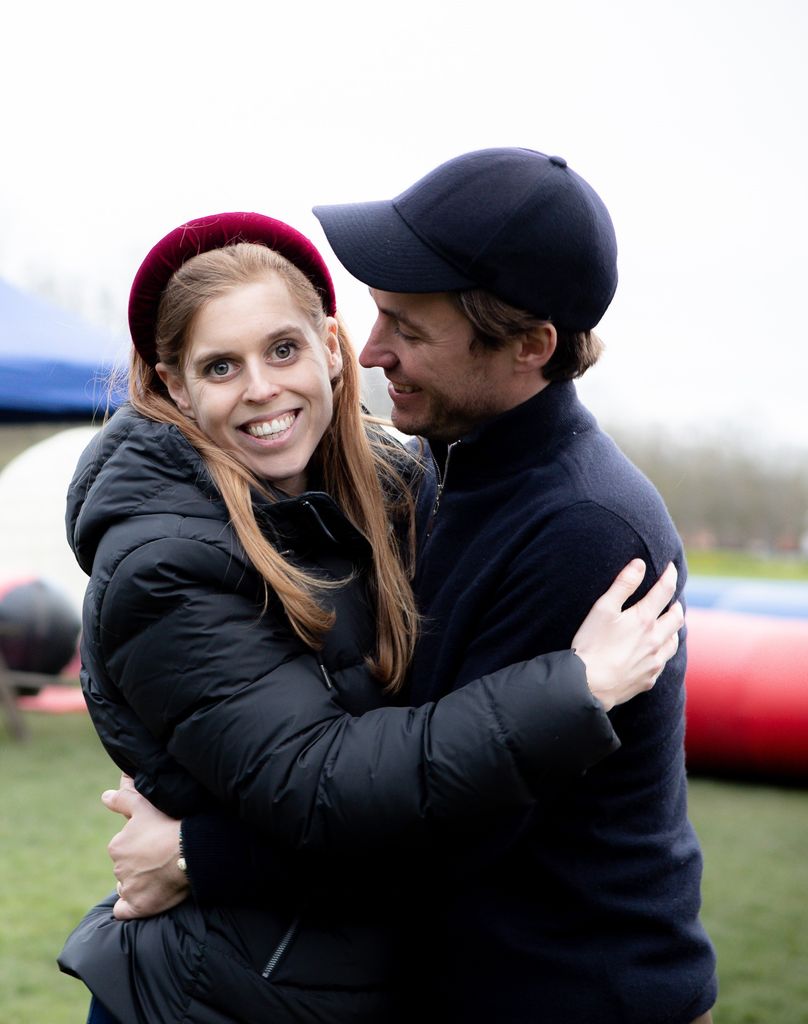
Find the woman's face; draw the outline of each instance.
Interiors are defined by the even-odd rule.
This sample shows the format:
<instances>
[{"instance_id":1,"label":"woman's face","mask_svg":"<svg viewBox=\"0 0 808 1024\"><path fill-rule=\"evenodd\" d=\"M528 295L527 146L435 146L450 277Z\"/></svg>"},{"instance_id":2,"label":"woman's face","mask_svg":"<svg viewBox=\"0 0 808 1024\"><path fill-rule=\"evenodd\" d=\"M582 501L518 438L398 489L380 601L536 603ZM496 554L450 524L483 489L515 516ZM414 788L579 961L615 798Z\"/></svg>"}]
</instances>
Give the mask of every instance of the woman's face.
<instances>
[{"instance_id":1,"label":"woman's face","mask_svg":"<svg viewBox=\"0 0 808 1024\"><path fill-rule=\"evenodd\" d=\"M308 464L330 422L333 410L332 381L342 367L336 321L329 317L323 338L298 305L280 276L272 273L252 283L237 286L204 304L193 321L180 372L158 363L157 371L179 409L195 421L210 438L255 473L290 494L298 494L306 489Z\"/></svg>"}]
</instances>

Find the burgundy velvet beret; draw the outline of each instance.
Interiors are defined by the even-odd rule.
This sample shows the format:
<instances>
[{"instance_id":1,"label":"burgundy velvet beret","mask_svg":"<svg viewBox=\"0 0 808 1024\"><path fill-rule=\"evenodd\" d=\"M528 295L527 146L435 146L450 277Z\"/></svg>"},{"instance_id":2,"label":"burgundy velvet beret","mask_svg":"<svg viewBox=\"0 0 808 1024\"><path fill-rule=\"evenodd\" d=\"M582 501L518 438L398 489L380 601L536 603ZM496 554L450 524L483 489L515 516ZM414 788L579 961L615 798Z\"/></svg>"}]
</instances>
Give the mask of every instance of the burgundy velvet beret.
<instances>
[{"instance_id":1,"label":"burgundy velvet beret","mask_svg":"<svg viewBox=\"0 0 808 1024\"><path fill-rule=\"evenodd\" d=\"M134 346L143 359L152 365L157 361L155 339L158 308L164 290L175 271L191 258L199 254L239 242L261 243L278 252L301 270L311 281L320 295L326 315L335 315L336 302L332 278L317 249L304 235L283 222L257 213L234 212L212 215L192 220L176 228L157 243L146 256L135 277L130 294L128 313L130 330Z\"/></svg>"}]
</instances>

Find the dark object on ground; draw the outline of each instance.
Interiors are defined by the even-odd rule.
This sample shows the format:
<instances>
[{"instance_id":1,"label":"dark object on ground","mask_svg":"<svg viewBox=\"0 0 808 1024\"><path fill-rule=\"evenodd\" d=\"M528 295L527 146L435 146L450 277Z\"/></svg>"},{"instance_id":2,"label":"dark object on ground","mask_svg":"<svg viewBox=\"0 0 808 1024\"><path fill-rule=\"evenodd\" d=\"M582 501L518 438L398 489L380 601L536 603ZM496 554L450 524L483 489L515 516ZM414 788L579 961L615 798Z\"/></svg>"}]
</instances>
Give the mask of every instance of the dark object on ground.
<instances>
[{"instance_id":1,"label":"dark object on ground","mask_svg":"<svg viewBox=\"0 0 808 1024\"><path fill-rule=\"evenodd\" d=\"M31 579L0 583L0 652L9 669L55 676L62 671L74 656L81 627L80 618L70 602L59 590L41 579ZM32 687L16 686L20 693L35 693L40 687L32 682Z\"/></svg>"}]
</instances>

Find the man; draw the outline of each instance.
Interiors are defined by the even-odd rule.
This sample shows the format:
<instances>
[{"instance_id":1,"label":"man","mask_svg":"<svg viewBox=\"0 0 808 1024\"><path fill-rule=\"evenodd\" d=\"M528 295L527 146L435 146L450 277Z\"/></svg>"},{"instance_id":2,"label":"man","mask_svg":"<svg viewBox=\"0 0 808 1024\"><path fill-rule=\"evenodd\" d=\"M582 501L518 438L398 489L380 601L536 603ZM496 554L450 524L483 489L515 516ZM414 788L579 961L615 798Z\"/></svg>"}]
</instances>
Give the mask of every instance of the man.
<instances>
[{"instance_id":1,"label":"man","mask_svg":"<svg viewBox=\"0 0 808 1024\"><path fill-rule=\"evenodd\" d=\"M359 361L385 370L397 429L426 436L442 477L419 552L416 592L427 624L415 658L409 699L417 705L517 659L568 646L577 623L630 557L643 557L653 580L672 558L684 583L682 547L660 497L581 407L571 381L595 362L602 347L593 332L617 288L616 245L609 213L595 192L559 158L521 149L495 149L465 154L440 166L392 201L314 208L335 253L351 274L369 286L379 315ZM453 1021L674 1024L709 1021L716 992L714 952L699 922L701 855L687 816L683 749L685 648L681 648L652 692L620 708L613 715L622 750L570 784L527 822L503 823L461 898L429 894L436 917L427 930L432 941L418 958L419 1005L439 1005L436 1018Z\"/></svg>"}]
</instances>

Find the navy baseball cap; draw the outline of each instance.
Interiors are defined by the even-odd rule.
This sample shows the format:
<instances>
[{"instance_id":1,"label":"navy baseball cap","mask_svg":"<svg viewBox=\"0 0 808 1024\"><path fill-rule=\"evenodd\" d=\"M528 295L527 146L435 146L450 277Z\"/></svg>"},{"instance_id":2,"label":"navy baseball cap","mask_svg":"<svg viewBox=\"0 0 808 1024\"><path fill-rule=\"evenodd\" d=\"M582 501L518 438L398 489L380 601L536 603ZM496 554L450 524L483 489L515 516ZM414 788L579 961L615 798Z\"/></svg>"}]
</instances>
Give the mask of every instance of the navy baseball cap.
<instances>
[{"instance_id":1,"label":"navy baseball cap","mask_svg":"<svg viewBox=\"0 0 808 1024\"><path fill-rule=\"evenodd\" d=\"M313 207L335 255L352 275L371 287L390 292L421 293L483 288L510 304L572 331L590 330L601 320L617 287L617 248L613 225L605 205L590 185L570 169L563 158L520 148L494 148L467 153L445 162L392 200Z\"/></svg>"}]
</instances>

